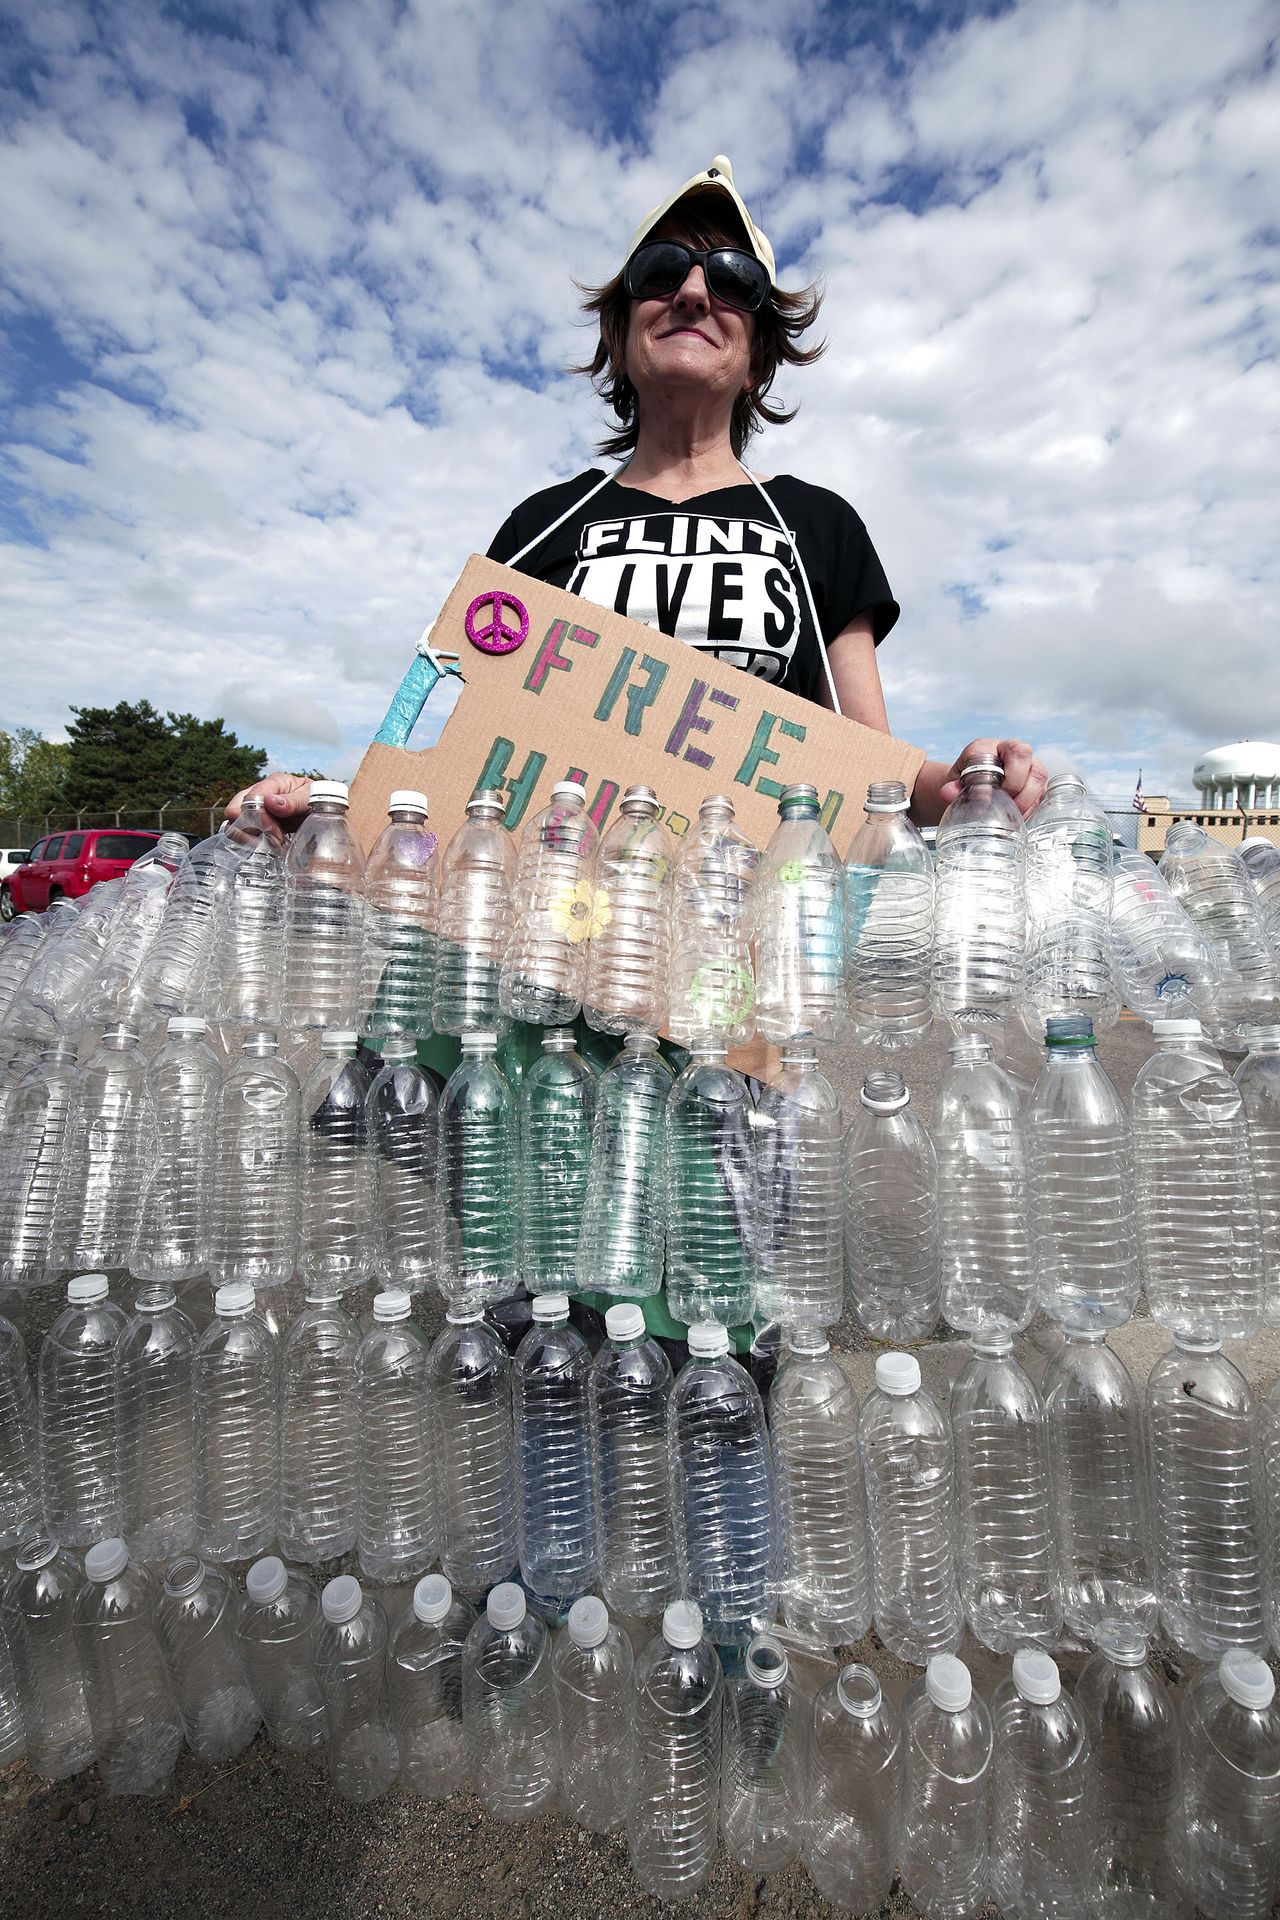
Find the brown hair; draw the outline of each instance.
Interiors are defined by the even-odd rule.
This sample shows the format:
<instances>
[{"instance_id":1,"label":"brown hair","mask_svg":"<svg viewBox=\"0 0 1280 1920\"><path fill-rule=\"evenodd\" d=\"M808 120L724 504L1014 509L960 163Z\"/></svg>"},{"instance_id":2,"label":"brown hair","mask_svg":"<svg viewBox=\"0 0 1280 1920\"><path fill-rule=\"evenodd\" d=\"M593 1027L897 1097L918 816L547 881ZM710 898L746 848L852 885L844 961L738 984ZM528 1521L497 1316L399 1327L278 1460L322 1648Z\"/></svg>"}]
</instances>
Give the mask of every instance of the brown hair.
<instances>
[{"instance_id":1,"label":"brown hair","mask_svg":"<svg viewBox=\"0 0 1280 1920\"><path fill-rule=\"evenodd\" d=\"M800 367L814 362L825 350L825 339L803 348L799 339L817 320L822 298L818 285L793 293L772 289L763 307L753 315L751 362L753 386L736 397L731 418L730 435L733 454L740 459L750 437L766 423L783 424L793 419L797 410L767 399L780 362ZM631 304L620 272L601 287L584 287L583 312L599 316L599 339L591 361L570 370L587 374L620 423L618 430L603 437L596 450L603 455L629 454L636 448L639 426L638 396L625 371ZM725 220L725 195L715 190L702 190L684 197L661 224L678 221L680 237L697 249L742 245L745 236L739 222Z\"/></svg>"}]
</instances>

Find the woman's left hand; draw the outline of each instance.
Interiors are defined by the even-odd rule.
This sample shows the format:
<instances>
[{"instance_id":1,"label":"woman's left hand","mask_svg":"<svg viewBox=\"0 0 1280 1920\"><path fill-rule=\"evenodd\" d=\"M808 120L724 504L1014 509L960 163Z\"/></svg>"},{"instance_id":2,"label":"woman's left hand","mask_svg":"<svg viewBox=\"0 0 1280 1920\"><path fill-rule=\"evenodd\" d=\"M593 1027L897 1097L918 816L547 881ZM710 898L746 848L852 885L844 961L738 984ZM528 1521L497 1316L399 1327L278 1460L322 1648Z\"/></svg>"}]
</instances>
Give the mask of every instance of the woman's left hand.
<instances>
[{"instance_id":1,"label":"woman's left hand","mask_svg":"<svg viewBox=\"0 0 1280 1920\"><path fill-rule=\"evenodd\" d=\"M1026 741L979 739L969 743L956 758L938 792L938 798L944 808L956 800L962 791L959 776L962 769L977 759L996 757L1006 771L1002 791L1015 802L1024 817L1029 816L1040 802L1048 783L1047 770L1034 754L1033 749Z\"/></svg>"}]
</instances>

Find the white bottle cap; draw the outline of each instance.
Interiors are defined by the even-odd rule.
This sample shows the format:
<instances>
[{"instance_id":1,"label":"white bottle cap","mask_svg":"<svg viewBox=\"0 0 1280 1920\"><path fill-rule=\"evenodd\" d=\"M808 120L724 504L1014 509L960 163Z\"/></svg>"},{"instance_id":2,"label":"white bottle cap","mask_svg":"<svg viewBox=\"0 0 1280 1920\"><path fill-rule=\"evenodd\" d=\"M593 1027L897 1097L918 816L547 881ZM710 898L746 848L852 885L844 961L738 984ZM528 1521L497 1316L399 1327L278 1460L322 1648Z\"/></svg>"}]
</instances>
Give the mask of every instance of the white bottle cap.
<instances>
[{"instance_id":1,"label":"white bottle cap","mask_svg":"<svg viewBox=\"0 0 1280 1920\"><path fill-rule=\"evenodd\" d=\"M409 809L420 811L426 815L428 811L427 795L419 790L402 789L391 792L388 801L388 812Z\"/></svg>"},{"instance_id":2,"label":"white bottle cap","mask_svg":"<svg viewBox=\"0 0 1280 1920\"><path fill-rule=\"evenodd\" d=\"M94 1583L105 1583L115 1578L126 1569L129 1561L128 1549L123 1539L113 1537L98 1542L87 1551L84 1561L85 1578Z\"/></svg>"},{"instance_id":3,"label":"white bottle cap","mask_svg":"<svg viewBox=\"0 0 1280 1920\"><path fill-rule=\"evenodd\" d=\"M354 1050L358 1043L358 1035L355 1029L337 1029L325 1028L321 1035L321 1046L327 1050L335 1050L340 1048L346 1050Z\"/></svg>"},{"instance_id":4,"label":"white bottle cap","mask_svg":"<svg viewBox=\"0 0 1280 1920\"><path fill-rule=\"evenodd\" d=\"M255 1290L252 1283L240 1281L223 1284L216 1289L214 1297L214 1310L217 1315L238 1315L251 1311L255 1303Z\"/></svg>"},{"instance_id":5,"label":"white bottle cap","mask_svg":"<svg viewBox=\"0 0 1280 1920\"><path fill-rule=\"evenodd\" d=\"M527 1614L527 1601L523 1590L515 1582L503 1582L492 1588L487 1598L486 1615L490 1626L501 1632L511 1631L522 1623Z\"/></svg>"},{"instance_id":6,"label":"white bottle cap","mask_svg":"<svg viewBox=\"0 0 1280 1920\"><path fill-rule=\"evenodd\" d=\"M621 1303L607 1308L605 1315L606 1334L610 1340L621 1341L640 1337L645 1332L645 1323L642 1309L634 1303Z\"/></svg>"},{"instance_id":7,"label":"white bottle cap","mask_svg":"<svg viewBox=\"0 0 1280 1920\"><path fill-rule=\"evenodd\" d=\"M880 1391L894 1397L907 1396L919 1390L921 1383L921 1373L919 1363L915 1356L900 1352L891 1352L878 1355L875 1362L875 1384Z\"/></svg>"},{"instance_id":8,"label":"white bottle cap","mask_svg":"<svg viewBox=\"0 0 1280 1920\"><path fill-rule=\"evenodd\" d=\"M1157 1040L1163 1037L1178 1038L1202 1038L1203 1030L1200 1021L1192 1018L1157 1018L1152 1021L1151 1026L1152 1035Z\"/></svg>"},{"instance_id":9,"label":"white bottle cap","mask_svg":"<svg viewBox=\"0 0 1280 1920\"><path fill-rule=\"evenodd\" d=\"M585 803L586 789L583 783L571 780L564 780L555 783L551 790L551 799L572 798L581 800Z\"/></svg>"},{"instance_id":10,"label":"white bottle cap","mask_svg":"<svg viewBox=\"0 0 1280 1920\"><path fill-rule=\"evenodd\" d=\"M608 1609L603 1600L589 1595L575 1601L568 1614L567 1627L570 1638L575 1646L586 1649L600 1645L607 1636L610 1622Z\"/></svg>"},{"instance_id":11,"label":"white bottle cap","mask_svg":"<svg viewBox=\"0 0 1280 1920\"><path fill-rule=\"evenodd\" d=\"M317 801L329 801L338 802L345 806L349 804L349 789L347 783L325 780L313 780L310 785L310 800L313 805Z\"/></svg>"},{"instance_id":12,"label":"white bottle cap","mask_svg":"<svg viewBox=\"0 0 1280 1920\"><path fill-rule=\"evenodd\" d=\"M663 1615L662 1628L663 1636L669 1646L675 1649L682 1650L693 1648L701 1642L703 1631L703 1618L701 1610L693 1601L677 1600L668 1604Z\"/></svg>"},{"instance_id":13,"label":"white bottle cap","mask_svg":"<svg viewBox=\"0 0 1280 1920\"><path fill-rule=\"evenodd\" d=\"M718 1358L728 1354L730 1346L728 1331L722 1324L704 1320L689 1327L687 1339L690 1355L695 1357Z\"/></svg>"},{"instance_id":14,"label":"white bottle cap","mask_svg":"<svg viewBox=\"0 0 1280 1920\"><path fill-rule=\"evenodd\" d=\"M437 1624L445 1619L453 1603L452 1587L448 1579L440 1574L429 1574L420 1579L414 1587L412 1601L415 1617L425 1624Z\"/></svg>"},{"instance_id":15,"label":"white bottle cap","mask_svg":"<svg viewBox=\"0 0 1280 1920\"><path fill-rule=\"evenodd\" d=\"M561 1293L551 1293L535 1297L532 1304L532 1318L535 1324L556 1324L568 1320L570 1305L568 1295Z\"/></svg>"},{"instance_id":16,"label":"white bottle cap","mask_svg":"<svg viewBox=\"0 0 1280 1920\"><path fill-rule=\"evenodd\" d=\"M321 1606L324 1619L331 1624L342 1624L352 1619L359 1613L363 1600L362 1588L358 1579L351 1575L339 1575L329 1581L322 1591Z\"/></svg>"},{"instance_id":17,"label":"white bottle cap","mask_svg":"<svg viewBox=\"0 0 1280 1920\"><path fill-rule=\"evenodd\" d=\"M1248 1709L1264 1710L1270 1706L1276 1694L1275 1678L1266 1662L1258 1655L1244 1648L1232 1648L1222 1655L1218 1671L1220 1683L1232 1701Z\"/></svg>"},{"instance_id":18,"label":"white bottle cap","mask_svg":"<svg viewBox=\"0 0 1280 1920\"><path fill-rule=\"evenodd\" d=\"M83 1275L73 1278L67 1285L67 1301L73 1305L86 1305L99 1302L109 1297L109 1281L105 1274L96 1273Z\"/></svg>"},{"instance_id":19,"label":"white bottle cap","mask_svg":"<svg viewBox=\"0 0 1280 1920\"><path fill-rule=\"evenodd\" d=\"M408 1319L412 1310L412 1300L410 1294L402 1289L389 1289L376 1295L372 1304L373 1319L379 1323L393 1323Z\"/></svg>"},{"instance_id":20,"label":"white bottle cap","mask_svg":"<svg viewBox=\"0 0 1280 1920\"><path fill-rule=\"evenodd\" d=\"M789 1665L786 1653L779 1641L766 1631L754 1635L748 1647L745 1658L745 1671L752 1684L762 1688L774 1688L783 1684L787 1678Z\"/></svg>"},{"instance_id":21,"label":"white bottle cap","mask_svg":"<svg viewBox=\"0 0 1280 1920\"><path fill-rule=\"evenodd\" d=\"M267 1604L278 1598L287 1588L288 1576L284 1563L278 1556L266 1556L255 1562L250 1568L246 1577L246 1595L255 1604Z\"/></svg>"},{"instance_id":22,"label":"white bottle cap","mask_svg":"<svg viewBox=\"0 0 1280 1920\"><path fill-rule=\"evenodd\" d=\"M963 1661L951 1654L937 1654L929 1659L926 1671L926 1691L933 1704L947 1712L960 1712L969 1705L972 1695L972 1679L968 1668Z\"/></svg>"},{"instance_id":23,"label":"white bottle cap","mask_svg":"<svg viewBox=\"0 0 1280 1920\"><path fill-rule=\"evenodd\" d=\"M830 1350L830 1343L824 1328L813 1326L796 1326L785 1329L784 1339L787 1351L810 1356L822 1355Z\"/></svg>"},{"instance_id":24,"label":"white bottle cap","mask_svg":"<svg viewBox=\"0 0 1280 1920\"><path fill-rule=\"evenodd\" d=\"M203 1034L208 1030L206 1020L200 1016L179 1016L170 1017L167 1023L167 1032L172 1035Z\"/></svg>"},{"instance_id":25,"label":"white bottle cap","mask_svg":"<svg viewBox=\"0 0 1280 1920\"><path fill-rule=\"evenodd\" d=\"M1061 1677L1056 1663L1049 1654L1038 1648L1023 1647L1015 1654L1012 1663L1012 1678L1021 1697L1030 1704L1043 1705L1052 1704L1061 1695Z\"/></svg>"}]
</instances>

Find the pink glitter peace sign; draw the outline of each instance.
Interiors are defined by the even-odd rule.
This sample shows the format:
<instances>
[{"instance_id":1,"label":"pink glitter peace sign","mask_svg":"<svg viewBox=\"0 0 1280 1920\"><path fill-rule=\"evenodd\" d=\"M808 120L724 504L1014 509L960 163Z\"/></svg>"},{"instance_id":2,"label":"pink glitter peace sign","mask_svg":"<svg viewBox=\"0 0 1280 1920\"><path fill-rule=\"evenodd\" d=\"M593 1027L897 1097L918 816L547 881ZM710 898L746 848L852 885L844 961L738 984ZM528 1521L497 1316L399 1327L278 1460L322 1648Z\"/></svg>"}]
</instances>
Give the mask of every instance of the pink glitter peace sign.
<instances>
[{"instance_id":1,"label":"pink glitter peace sign","mask_svg":"<svg viewBox=\"0 0 1280 1920\"><path fill-rule=\"evenodd\" d=\"M529 615L523 603L511 593L496 589L478 595L469 605L465 618L465 629L468 638L475 647L490 654L505 654L518 648L529 635ZM518 621L518 626L509 625L504 618L504 608L510 608ZM487 608L491 611L487 624L477 623L476 614Z\"/></svg>"}]
</instances>

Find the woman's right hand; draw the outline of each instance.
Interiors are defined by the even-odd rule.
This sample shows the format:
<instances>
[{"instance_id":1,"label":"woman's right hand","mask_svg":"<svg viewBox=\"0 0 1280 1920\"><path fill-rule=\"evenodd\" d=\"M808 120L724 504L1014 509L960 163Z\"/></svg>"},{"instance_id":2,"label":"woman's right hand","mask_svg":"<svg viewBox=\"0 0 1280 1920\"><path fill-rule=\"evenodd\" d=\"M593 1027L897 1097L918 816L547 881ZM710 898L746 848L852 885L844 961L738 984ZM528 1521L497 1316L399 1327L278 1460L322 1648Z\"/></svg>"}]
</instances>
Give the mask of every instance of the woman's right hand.
<instances>
[{"instance_id":1,"label":"woman's right hand","mask_svg":"<svg viewBox=\"0 0 1280 1920\"><path fill-rule=\"evenodd\" d=\"M286 826L296 825L309 810L311 781L305 776L281 772L273 772L234 795L225 808L225 817L230 820L237 819L245 800L257 799L269 814Z\"/></svg>"}]
</instances>

